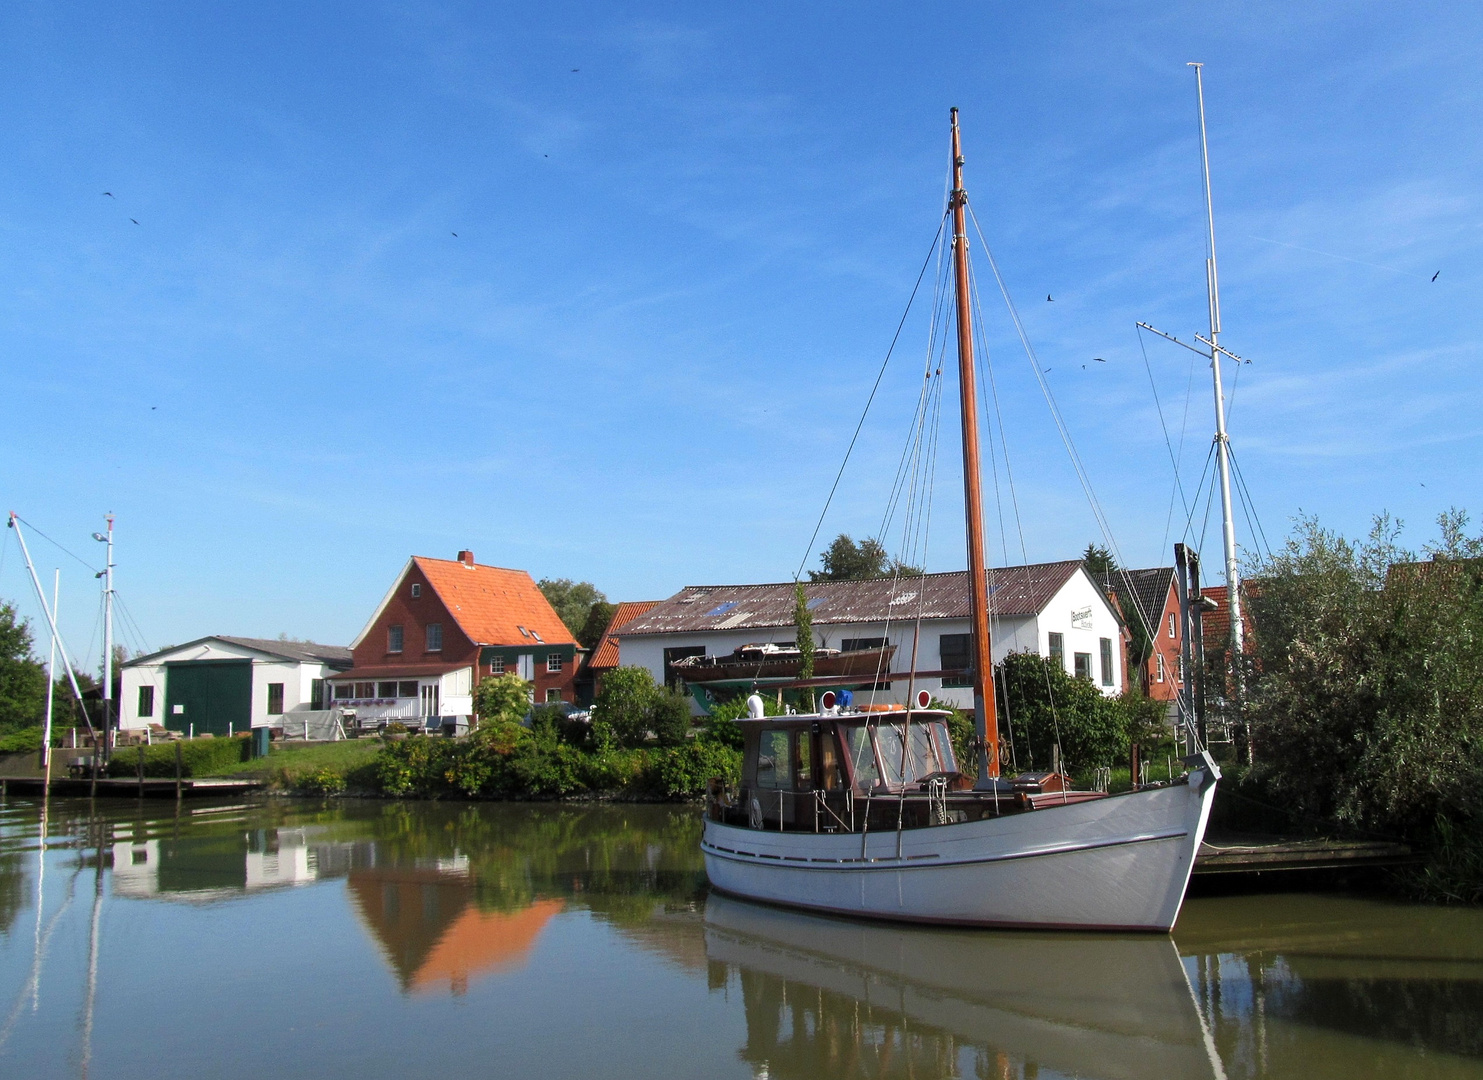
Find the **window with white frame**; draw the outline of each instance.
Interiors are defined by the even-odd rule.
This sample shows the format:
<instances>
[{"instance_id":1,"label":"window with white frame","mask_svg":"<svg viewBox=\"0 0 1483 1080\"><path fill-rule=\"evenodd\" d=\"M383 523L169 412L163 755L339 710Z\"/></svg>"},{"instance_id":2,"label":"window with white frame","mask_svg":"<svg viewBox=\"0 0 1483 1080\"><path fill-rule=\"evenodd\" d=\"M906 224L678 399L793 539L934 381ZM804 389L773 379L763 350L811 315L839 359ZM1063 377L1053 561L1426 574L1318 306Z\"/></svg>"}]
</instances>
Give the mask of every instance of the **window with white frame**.
<instances>
[{"instance_id":1,"label":"window with white frame","mask_svg":"<svg viewBox=\"0 0 1483 1080\"><path fill-rule=\"evenodd\" d=\"M441 651L443 644L442 627L440 623L428 623L425 631L426 639L425 651L432 652Z\"/></svg>"},{"instance_id":2,"label":"window with white frame","mask_svg":"<svg viewBox=\"0 0 1483 1080\"><path fill-rule=\"evenodd\" d=\"M1102 686L1112 686L1114 681L1112 639L1103 637L1099 639L1100 649L1100 679Z\"/></svg>"},{"instance_id":3,"label":"window with white frame","mask_svg":"<svg viewBox=\"0 0 1483 1080\"><path fill-rule=\"evenodd\" d=\"M404 645L404 629L402 625L392 625L387 628L388 638L387 652L391 653L402 653Z\"/></svg>"},{"instance_id":4,"label":"window with white frame","mask_svg":"<svg viewBox=\"0 0 1483 1080\"><path fill-rule=\"evenodd\" d=\"M1166 665L1165 658L1162 653L1156 653L1156 681L1161 683L1165 681Z\"/></svg>"},{"instance_id":5,"label":"window with white frame","mask_svg":"<svg viewBox=\"0 0 1483 1080\"><path fill-rule=\"evenodd\" d=\"M563 659L560 653L548 653L546 660L546 669L548 673L557 673L562 671L563 667Z\"/></svg>"},{"instance_id":6,"label":"window with white frame","mask_svg":"<svg viewBox=\"0 0 1483 1080\"><path fill-rule=\"evenodd\" d=\"M490 660L489 669L490 675L500 675L504 673L506 669L505 664L505 657L502 655L496 655Z\"/></svg>"},{"instance_id":7,"label":"window with white frame","mask_svg":"<svg viewBox=\"0 0 1483 1080\"><path fill-rule=\"evenodd\" d=\"M1168 630L1167 628L1168 637L1172 639L1176 637L1176 613L1170 612L1168 615Z\"/></svg>"},{"instance_id":8,"label":"window with white frame","mask_svg":"<svg viewBox=\"0 0 1483 1080\"><path fill-rule=\"evenodd\" d=\"M410 587L410 595L412 599L420 598L421 594L421 585L418 583L413 583Z\"/></svg>"},{"instance_id":9,"label":"window with white frame","mask_svg":"<svg viewBox=\"0 0 1483 1080\"><path fill-rule=\"evenodd\" d=\"M561 699L561 694L559 689L553 688L548 688L545 692L545 699L546 703L560 703Z\"/></svg>"}]
</instances>

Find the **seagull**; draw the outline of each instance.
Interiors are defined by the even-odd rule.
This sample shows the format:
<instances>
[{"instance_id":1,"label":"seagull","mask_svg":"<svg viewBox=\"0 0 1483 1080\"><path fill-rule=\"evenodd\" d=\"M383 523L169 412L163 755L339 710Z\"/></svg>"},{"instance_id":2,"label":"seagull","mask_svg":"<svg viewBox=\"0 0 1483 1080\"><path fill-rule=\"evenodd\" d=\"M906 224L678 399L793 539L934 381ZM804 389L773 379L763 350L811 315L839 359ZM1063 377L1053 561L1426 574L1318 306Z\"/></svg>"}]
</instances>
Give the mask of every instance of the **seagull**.
<instances>
[{"instance_id":1,"label":"seagull","mask_svg":"<svg viewBox=\"0 0 1483 1080\"><path fill-rule=\"evenodd\" d=\"M571 73L576 73L580 71L580 69L578 68L573 68L575 69L571 69Z\"/></svg>"},{"instance_id":2,"label":"seagull","mask_svg":"<svg viewBox=\"0 0 1483 1080\"><path fill-rule=\"evenodd\" d=\"M1047 302L1053 302L1053 298L1049 293L1047 296Z\"/></svg>"},{"instance_id":3,"label":"seagull","mask_svg":"<svg viewBox=\"0 0 1483 1080\"><path fill-rule=\"evenodd\" d=\"M1433 282L1435 282L1439 276L1440 272L1441 271L1437 271L1430 280Z\"/></svg>"},{"instance_id":4,"label":"seagull","mask_svg":"<svg viewBox=\"0 0 1483 1080\"><path fill-rule=\"evenodd\" d=\"M151 411L155 411L157 408L157 406L151 406Z\"/></svg>"},{"instance_id":5,"label":"seagull","mask_svg":"<svg viewBox=\"0 0 1483 1080\"><path fill-rule=\"evenodd\" d=\"M1107 361L1103 358L1094 358L1094 362L1106 363Z\"/></svg>"},{"instance_id":6,"label":"seagull","mask_svg":"<svg viewBox=\"0 0 1483 1080\"><path fill-rule=\"evenodd\" d=\"M114 194L106 191L101 194L111 198L115 198Z\"/></svg>"},{"instance_id":7,"label":"seagull","mask_svg":"<svg viewBox=\"0 0 1483 1080\"><path fill-rule=\"evenodd\" d=\"M456 238L459 236L456 232L452 232L451 235Z\"/></svg>"},{"instance_id":8,"label":"seagull","mask_svg":"<svg viewBox=\"0 0 1483 1080\"><path fill-rule=\"evenodd\" d=\"M1043 369L1044 373L1048 373L1052 370L1054 369L1050 368L1045 368L1047 369Z\"/></svg>"},{"instance_id":9,"label":"seagull","mask_svg":"<svg viewBox=\"0 0 1483 1080\"><path fill-rule=\"evenodd\" d=\"M131 222L137 225L139 225L139 223L136 219L130 218Z\"/></svg>"}]
</instances>

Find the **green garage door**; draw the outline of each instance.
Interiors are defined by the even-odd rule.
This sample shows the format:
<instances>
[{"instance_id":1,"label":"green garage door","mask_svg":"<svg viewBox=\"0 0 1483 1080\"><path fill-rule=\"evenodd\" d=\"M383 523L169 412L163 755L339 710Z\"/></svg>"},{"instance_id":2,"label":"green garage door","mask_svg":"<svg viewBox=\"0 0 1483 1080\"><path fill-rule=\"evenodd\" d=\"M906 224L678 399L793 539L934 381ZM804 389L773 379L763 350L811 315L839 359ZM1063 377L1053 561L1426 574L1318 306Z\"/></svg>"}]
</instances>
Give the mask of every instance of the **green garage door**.
<instances>
[{"instance_id":1,"label":"green garage door","mask_svg":"<svg viewBox=\"0 0 1483 1080\"><path fill-rule=\"evenodd\" d=\"M228 730L245 731L251 726L251 660L217 661L216 660L167 662L165 725L172 730L189 731L192 724L196 734L208 733L226 735Z\"/></svg>"}]
</instances>

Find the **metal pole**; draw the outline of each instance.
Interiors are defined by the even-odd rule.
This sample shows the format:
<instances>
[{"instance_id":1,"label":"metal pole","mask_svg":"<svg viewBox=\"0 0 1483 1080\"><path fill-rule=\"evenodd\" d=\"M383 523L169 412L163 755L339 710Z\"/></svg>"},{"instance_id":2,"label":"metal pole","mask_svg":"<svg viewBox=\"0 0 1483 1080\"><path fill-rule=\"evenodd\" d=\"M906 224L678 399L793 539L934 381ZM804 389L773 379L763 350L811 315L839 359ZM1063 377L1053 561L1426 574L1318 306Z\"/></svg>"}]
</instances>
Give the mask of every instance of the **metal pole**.
<instances>
[{"instance_id":1,"label":"metal pole","mask_svg":"<svg viewBox=\"0 0 1483 1080\"><path fill-rule=\"evenodd\" d=\"M1203 99L1202 63L1189 63L1196 70L1202 161L1208 230L1207 281L1210 324L1211 364L1216 422L1216 445L1222 504L1223 548L1230 619L1230 659L1234 670L1239 672L1239 659L1244 639L1230 477L1228 437L1225 421L1225 405L1222 384L1218 336L1221 330L1219 305L1217 264L1207 137Z\"/></svg>"},{"instance_id":2,"label":"metal pole","mask_svg":"<svg viewBox=\"0 0 1483 1080\"><path fill-rule=\"evenodd\" d=\"M45 784L49 786L51 767L50 745L53 721L56 653L56 635L52 634L48 666L48 688L42 744L42 762L45 772ZM55 572L54 583L53 610L58 606L60 571L58 567Z\"/></svg>"},{"instance_id":3,"label":"metal pole","mask_svg":"<svg viewBox=\"0 0 1483 1080\"><path fill-rule=\"evenodd\" d=\"M106 543L106 564L102 575L105 581L104 642L103 682L102 690L104 739L106 746L111 749L113 742L114 721L113 710L113 602L114 598L113 577L114 564L113 555L113 516L111 512L106 516L107 528L105 537L94 532L93 537Z\"/></svg>"}]
</instances>

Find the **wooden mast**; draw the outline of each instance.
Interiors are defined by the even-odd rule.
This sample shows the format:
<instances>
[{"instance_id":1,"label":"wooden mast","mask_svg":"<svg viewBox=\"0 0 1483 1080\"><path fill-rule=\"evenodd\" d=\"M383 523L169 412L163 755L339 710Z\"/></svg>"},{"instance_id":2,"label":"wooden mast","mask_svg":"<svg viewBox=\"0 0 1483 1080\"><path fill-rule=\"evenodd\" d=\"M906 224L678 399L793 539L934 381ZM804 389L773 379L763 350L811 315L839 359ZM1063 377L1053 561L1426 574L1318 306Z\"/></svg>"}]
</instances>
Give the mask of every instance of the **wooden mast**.
<instances>
[{"instance_id":1,"label":"wooden mast","mask_svg":"<svg viewBox=\"0 0 1483 1080\"><path fill-rule=\"evenodd\" d=\"M963 465L973 653L972 667L976 728L979 746L979 785L999 776L999 745L993 673L984 546L976 381L969 293L965 208L967 197L962 182L963 157L961 153L957 108L951 110L952 189L949 202L953 217L953 254L956 301Z\"/></svg>"}]
</instances>

